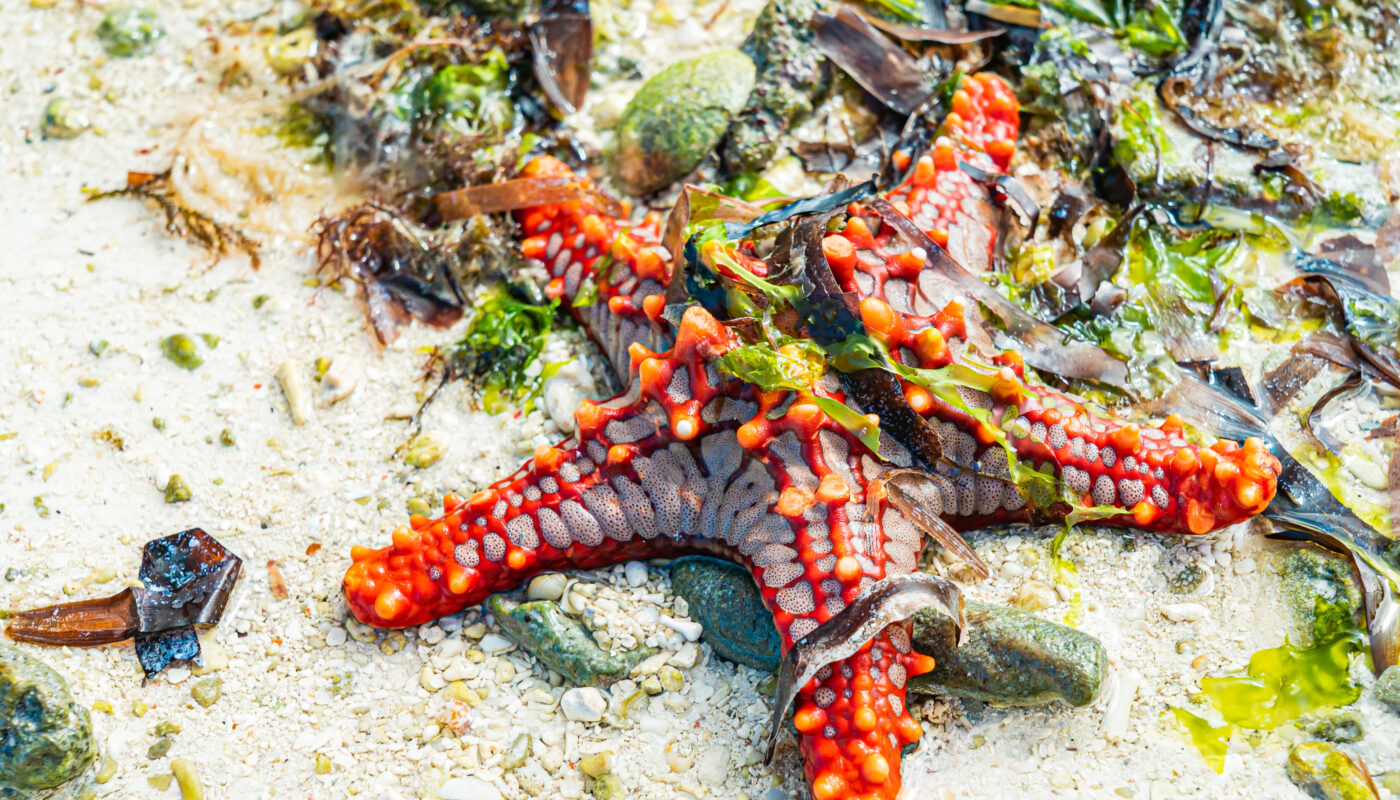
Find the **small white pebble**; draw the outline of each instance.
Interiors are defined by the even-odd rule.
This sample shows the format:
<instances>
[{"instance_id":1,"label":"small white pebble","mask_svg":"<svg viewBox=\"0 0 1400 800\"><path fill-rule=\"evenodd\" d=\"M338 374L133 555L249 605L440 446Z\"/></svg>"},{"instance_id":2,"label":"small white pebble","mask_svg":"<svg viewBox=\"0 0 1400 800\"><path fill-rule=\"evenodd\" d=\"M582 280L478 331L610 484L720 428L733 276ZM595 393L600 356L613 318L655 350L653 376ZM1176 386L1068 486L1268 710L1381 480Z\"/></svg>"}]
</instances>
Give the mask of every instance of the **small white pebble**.
<instances>
[{"instance_id":1,"label":"small white pebble","mask_svg":"<svg viewBox=\"0 0 1400 800\"><path fill-rule=\"evenodd\" d=\"M563 595L568 577L561 573L549 573L537 576L529 582L527 593L527 598L533 600L545 600L558 601Z\"/></svg>"},{"instance_id":2,"label":"small white pebble","mask_svg":"<svg viewBox=\"0 0 1400 800\"><path fill-rule=\"evenodd\" d=\"M564 693L560 701L560 709L566 718L573 721L588 722L599 722L607 708L607 701L601 691L592 687L579 687L570 689Z\"/></svg>"},{"instance_id":3,"label":"small white pebble","mask_svg":"<svg viewBox=\"0 0 1400 800\"><path fill-rule=\"evenodd\" d=\"M654 674L667 664L670 654L662 652L650 657L637 664L631 671L633 677L640 677Z\"/></svg>"},{"instance_id":4,"label":"small white pebble","mask_svg":"<svg viewBox=\"0 0 1400 800\"><path fill-rule=\"evenodd\" d=\"M478 647L485 653L489 655L500 654L514 649L515 645L509 640L499 635L492 633L488 633L481 640Z\"/></svg>"},{"instance_id":5,"label":"small white pebble","mask_svg":"<svg viewBox=\"0 0 1400 800\"><path fill-rule=\"evenodd\" d=\"M281 364L274 375L281 386L289 407L289 412L295 425L303 425L309 420L313 412L313 408L304 369L299 361L290 359Z\"/></svg>"},{"instance_id":6,"label":"small white pebble","mask_svg":"<svg viewBox=\"0 0 1400 800\"><path fill-rule=\"evenodd\" d=\"M1243 558L1234 561L1233 568L1235 573L1241 575L1252 573L1255 569L1256 565L1254 559L1250 558Z\"/></svg>"},{"instance_id":7,"label":"small white pebble","mask_svg":"<svg viewBox=\"0 0 1400 800\"><path fill-rule=\"evenodd\" d=\"M1199 603L1175 603L1162 606L1161 611L1162 616L1173 622L1192 622L1197 621L1207 616L1208 612L1205 606Z\"/></svg>"},{"instance_id":8,"label":"small white pebble","mask_svg":"<svg viewBox=\"0 0 1400 800\"><path fill-rule=\"evenodd\" d=\"M346 643L347 638L347 634L344 628L337 626L329 631L326 636L326 641L329 646L334 647L338 647Z\"/></svg>"},{"instance_id":9,"label":"small white pebble","mask_svg":"<svg viewBox=\"0 0 1400 800\"><path fill-rule=\"evenodd\" d=\"M648 577L648 569L645 563L637 561L631 561L626 563L624 569L625 577L630 587L637 588L641 587L646 584Z\"/></svg>"},{"instance_id":10,"label":"small white pebble","mask_svg":"<svg viewBox=\"0 0 1400 800\"><path fill-rule=\"evenodd\" d=\"M661 623L675 631L684 637L686 641L693 642L698 640L703 632L703 627L700 623L688 620L679 620L668 615L662 614L659 619Z\"/></svg>"},{"instance_id":11,"label":"small white pebble","mask_svg":"<svg viewBox=\"0 0 1400 800\"><path fill-rule=\"evenodd\" d=\"M681 647L678 651L671 655L669 659L670 664L683 669L689 669L694 667L698 661L699 655L699 649L695 644L687 643Z\"/></svg>"},{"instance_id":12,"label":"small white pebble","mask_svg":"<svg viewBox=\"0 0 1400 800\"><path fill-rule=\"evenodd\" d=\"M502 796L494 786L479 778L469 776L451 778L440 786L436 794L442 800L501 800Z\"/></svg>"}]
</instances>

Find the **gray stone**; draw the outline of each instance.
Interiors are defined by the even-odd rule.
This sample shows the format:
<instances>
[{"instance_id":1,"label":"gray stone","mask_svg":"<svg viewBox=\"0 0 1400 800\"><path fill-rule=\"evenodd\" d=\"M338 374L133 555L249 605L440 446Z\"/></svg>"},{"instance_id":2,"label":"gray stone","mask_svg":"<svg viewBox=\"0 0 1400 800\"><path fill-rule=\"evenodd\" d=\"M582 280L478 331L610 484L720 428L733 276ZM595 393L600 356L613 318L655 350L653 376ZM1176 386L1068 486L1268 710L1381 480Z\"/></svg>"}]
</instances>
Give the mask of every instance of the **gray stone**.
<instances>
[{"instance_id":1,"label":"gray stone","mask_svg":"<svg viewBox=\"0 0 1400 800\"><path fill-rule=\"evenodd\" d=\"M1374 691L1377 698L1395 711L1400 712L1400 665L1393 665L1385 670L1377 680Z\"/></svg>"},{"instance_id":2,"label":"gray stone","mask_svg":"<svg viewBox=\"0 0 1400 800\"><path fill-rule=\"evenodd\" d=\"M775 670L780 660L781 641L772 621L772 615L763 605L760 594L747 570L731 562L700 556L678 559L671 566L672 591L687 600L691 617L703 626L702 639L718 654L726 659L765 671Z\"/></svg>"},{"instance_id":3,"label":"gray stone","mask_svg":"<svg viewBox=\"0 0 1400 800\"><path fill-rule=\"evenodd\" d=\"M1000 706L1039 706L1058 700L1080 707L1095 700L1107 670L1107 650L1092 636L1015 609L968 602L966 609L969 631L964 644L954 650L952 621L932 610L919 612L914 619L913 641L915 650L933 657L937 664L932 672L909 680L910 693L932 693L979 700Z\"/></svg>"}]
</instances>

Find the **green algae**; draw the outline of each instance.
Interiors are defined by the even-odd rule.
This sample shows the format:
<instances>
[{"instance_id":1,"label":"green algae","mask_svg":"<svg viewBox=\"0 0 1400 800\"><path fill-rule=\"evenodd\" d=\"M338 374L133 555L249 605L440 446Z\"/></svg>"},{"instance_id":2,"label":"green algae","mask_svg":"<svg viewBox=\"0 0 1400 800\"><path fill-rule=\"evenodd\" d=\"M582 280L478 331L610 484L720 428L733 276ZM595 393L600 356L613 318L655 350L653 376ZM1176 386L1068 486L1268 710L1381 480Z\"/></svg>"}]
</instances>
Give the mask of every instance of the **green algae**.
<instances>
[{"instance_id":1,"label":"green algae","mask_svg":"<svg viewBox=\"0 0 1400 800\"><path fill-rule=\"evenodd\" d=\"M1360 697L1361 687L1350 679L1351 657L1368 651L1362 631L1356 626L1349 601L1342 595L1336 603L1319 596L1314 600L1317 611L1313 625L1311 646L1296 646L1286 639L1283 645L1254 652L1243 674L1202 678L1200 698L1210 703L1225 723L1215 727L1201 717L1183 709L1172 707L1173 714L1214 771L1222 772L1224 752L1233 733L1239 729L1270 731L1320 709L1350 705Z\"/></svg>"},{"instance_id":2,"label":"green algae","mask_svg":"<svg viewBox=\"0 0 1400 800\"><path fill-rule=\"evenodd\" d=\"M1217 773L1223 773L1225 757L1233 730L1233 725L1213 726L1205 719L1182 708L1170 707L1176 719L1186 730L1192 742L1198 749L1208 765Z\"/></svg>"}]
</instances>

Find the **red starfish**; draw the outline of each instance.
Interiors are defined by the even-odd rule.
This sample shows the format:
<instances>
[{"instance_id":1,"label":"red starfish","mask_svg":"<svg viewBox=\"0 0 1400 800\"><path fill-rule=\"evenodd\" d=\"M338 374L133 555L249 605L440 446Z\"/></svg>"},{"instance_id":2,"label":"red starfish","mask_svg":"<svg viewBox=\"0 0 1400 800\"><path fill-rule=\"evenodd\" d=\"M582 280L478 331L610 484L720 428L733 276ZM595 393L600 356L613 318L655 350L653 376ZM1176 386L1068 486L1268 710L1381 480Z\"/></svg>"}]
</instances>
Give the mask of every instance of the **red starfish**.
<instances>
[{"instance_id":1,"label":"red starfish","mask_svg":"<svg viewBox=\"0 0 1400 800\"><path fill-rule=\"evenodd\" d=\"M739 344L734 333L698 306L687 310L669 350L659 324L670 267L654 217L629 230L580 201L521 211L525 254L544 262L551 275L550 294L574 300L587 279L597 286L594 304L572 307L614 362L632 375L630 391L601 405L586 401L576 413L578 434L556 448L542 447L518 473L465 500L448 494L439 520L414 516L385 549L354 548L344 587L354 616L377 627L407 627L461 611L542 571L603 566L631 559L711 551L749 567L788 649L844 609L877 580L915 570L923 544L922 533L890 500L889 465L820 408L814 398L847 399L836 382L823 382L806 392L768 391L723 375L714 362ZM1175 419L1153 429L1093 415L1068 396L1026 384L1017 354L1002 352L988 368L962 356L968 332L960 305L935 305L922 283L927 260L886 217L854 205L842 230L827 237L822 247L841 289L858 293L866 331L910 366L934 371L959 362L978 385L940 393L905 379L901 386L909 407L933 422L948 462L976 469L930 475L918 499L925 514L946 516L959 529L1027 518L1029 505L1048 515L1068 511L1063 495L1025 496L1006 481L1015 458L1061 481L1083 505L1120 505L1129 510L1105 521L1167 531L1200 532L1233 523L1261 510L1272 497L1278 465L1256 442L1203 448L1186 443ZM814 798L896 798L900 750L922 733L904 706L904 681L933 667L930 659L911 650L907 622L888 626L853 656L829 665L800 690L794 714ZM1004 169L1011 156L1017 124L1015 99L999 77L975 76L956 93L944 135L886 202L939 246L992 241L995 233L964 208L986 192L955 168L960 157ZM552 159L537 159L526 175L558 174L565 167ZM766 268L742 248L735 252L758 275Z\"/></svg>"}]
</instances>

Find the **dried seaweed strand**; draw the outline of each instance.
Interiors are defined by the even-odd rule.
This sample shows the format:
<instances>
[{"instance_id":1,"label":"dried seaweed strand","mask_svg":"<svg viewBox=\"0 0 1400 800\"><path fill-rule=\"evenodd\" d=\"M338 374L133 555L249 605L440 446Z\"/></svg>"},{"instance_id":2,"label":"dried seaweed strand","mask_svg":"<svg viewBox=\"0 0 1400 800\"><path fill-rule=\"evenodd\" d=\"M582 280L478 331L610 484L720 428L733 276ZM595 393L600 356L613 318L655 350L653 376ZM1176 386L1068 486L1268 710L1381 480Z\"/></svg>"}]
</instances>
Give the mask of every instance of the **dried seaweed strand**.
<instances>
[{"instance_id":1,"label":"dried seaweed strand","mask_svg":"<svg viewBox=\"0 0 1400 800\"><path fill-rule=\"evenodd\" d=\"M88 198L88 202L115 197L134 197L154 202L166 216L166 231L182 238L191 238L213 254L215 264L231 251L240 250L248 256L254 270L260 267L258 243L237 229L220 223L201 213L180 204L169 196L170 169L158 174L129 173L127 187L95 193Z\"/></svg>"}]
</instances>

